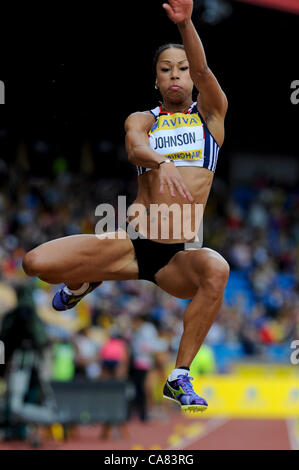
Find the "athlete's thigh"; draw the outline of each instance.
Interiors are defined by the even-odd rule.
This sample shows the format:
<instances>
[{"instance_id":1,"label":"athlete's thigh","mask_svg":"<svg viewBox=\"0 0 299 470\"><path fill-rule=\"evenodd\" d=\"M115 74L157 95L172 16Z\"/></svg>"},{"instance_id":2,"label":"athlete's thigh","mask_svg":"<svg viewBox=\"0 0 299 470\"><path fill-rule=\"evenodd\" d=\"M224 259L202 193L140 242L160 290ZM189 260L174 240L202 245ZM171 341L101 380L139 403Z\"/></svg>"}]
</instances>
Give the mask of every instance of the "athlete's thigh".
<instances>
[{"instance_id":1,"label":"athlete's thigh","mask_svg":"<svg viewBox=\"0 0 299 470\"><path fill-rule=\"evenodd\" d=\"M134 246L127 233L123 231L116 232L116 238L110 238L105 234L98 236L98 253L94 257L92 262L95 270L100 274L103 279L117 280L134 279L138 279L138 264L135 255ZM121 232L124 234L121 238L117 235Z\"/></svg>"},{"instance_id":2,"label":"athlete's thigh","mask_svg":"<svg viewBox=\"0 0 299 470\"><path fill-rule=\"evenodd\" d=\"M173 256L167 265L162 268L156 273L155 278L158 286L173 296L184 299L193 298L199 287L199 278L204 275L204 269L207 264L212 258L225 262L224 258L214 250L205 247L200 249L191 249L178 252Z\"/></svg>"},{"instance_id":3,"label":"athlete's thigh","mask_svg":"<svg viewBox=\"0 0 299 470\"><path fill-rule=\"evenodd\" d=\"M122 231L122 237L118 237L119 231L113 237L113 233L105 233L100 235L84 234L69 236L47 242L37 247L26 254L25 264L38 275L42 275L46 278L50 276L65 276L71 272L73 277L79 277L89 282L94 282L99 280L138 279L138 266L135 256L134 247L126 232Z\"/></svg>"}]
</instances>

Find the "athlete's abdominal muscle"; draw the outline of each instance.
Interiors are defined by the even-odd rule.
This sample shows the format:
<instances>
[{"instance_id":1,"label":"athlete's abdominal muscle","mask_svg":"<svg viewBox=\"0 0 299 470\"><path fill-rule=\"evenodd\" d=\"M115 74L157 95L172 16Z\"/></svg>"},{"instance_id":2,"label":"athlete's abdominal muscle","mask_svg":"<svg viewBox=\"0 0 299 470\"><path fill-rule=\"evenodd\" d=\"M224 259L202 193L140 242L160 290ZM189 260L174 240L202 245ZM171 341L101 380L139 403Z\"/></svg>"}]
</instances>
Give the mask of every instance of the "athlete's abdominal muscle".
<instances>
[{"instance_id":1,"label":"athlete's abdominal muscle","mask_svg":"<svg viewBox=\"0 0 299 470\"><path fill-rule=\"evenodd\" d=\"M141 204L144 208L143 215L145 216L140 222L137 228L141 233L149 238L167 243L175 243L193 240L192 234L197 233L208 197L213 179L214 173L204 168L189 167L177 167L185 183L188 187L194 199L192 203L188 199L182 197L176 189L175 192L175 197L171 196L167 185L164 186L164 192L160 194L160 187L159 170L154 170L148 171L139 177L139 188L137 197L133 204ZM131 215L128 220L132 220L138 215L140 215L140 206L133 205ZM137 209L135 217L133 213Z\"/></svg>"}]
</instances>

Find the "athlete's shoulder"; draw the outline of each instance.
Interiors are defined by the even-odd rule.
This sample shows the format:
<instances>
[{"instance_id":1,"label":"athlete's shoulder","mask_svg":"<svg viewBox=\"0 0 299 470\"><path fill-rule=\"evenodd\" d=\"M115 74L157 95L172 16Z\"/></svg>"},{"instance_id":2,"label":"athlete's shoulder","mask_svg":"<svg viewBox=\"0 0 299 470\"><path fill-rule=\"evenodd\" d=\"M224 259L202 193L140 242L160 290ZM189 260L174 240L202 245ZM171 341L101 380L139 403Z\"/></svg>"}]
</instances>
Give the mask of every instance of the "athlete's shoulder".
<instances>
[{"instance_id":1,"label":"athlete's shoulder","mask_svg":"<svg viewBox=\"0 0 299 470\"><path fill-rule=\"evenodd\" d=\"M135 128L142 129L150 129L153 124L155 120L154 116L151 111L138 111L132 113L126 118L125 123L125 129L126 131L133 127Z\"/></svg>"}]
</instances>

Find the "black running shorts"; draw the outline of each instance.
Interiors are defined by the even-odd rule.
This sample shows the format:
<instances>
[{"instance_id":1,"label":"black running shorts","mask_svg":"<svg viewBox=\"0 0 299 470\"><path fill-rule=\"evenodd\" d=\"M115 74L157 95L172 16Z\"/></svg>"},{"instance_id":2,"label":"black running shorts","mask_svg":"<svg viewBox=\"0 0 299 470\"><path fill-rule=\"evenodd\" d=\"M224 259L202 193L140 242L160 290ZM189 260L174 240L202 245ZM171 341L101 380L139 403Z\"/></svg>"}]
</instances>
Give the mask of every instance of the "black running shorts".
<instances>
[{"instance_id":1,"label":"black running shorts","mask_svg":"<svg viewBox=\"0 0 299 470\"><path fill-rule=\"evenodd\" d=\"M148 280L156 284L155 275L161 268L168 264L170 260L177 252L185 250L185 242L175 243L163 243L151 240L145 237L136 231L138 235L137 239L130 238L133 244L138 265L139 271L139 279ZM128 234L130 237L130 234L127 229ZM128 225L126 224L126 229Z\"/></svg>"}]
</instances>

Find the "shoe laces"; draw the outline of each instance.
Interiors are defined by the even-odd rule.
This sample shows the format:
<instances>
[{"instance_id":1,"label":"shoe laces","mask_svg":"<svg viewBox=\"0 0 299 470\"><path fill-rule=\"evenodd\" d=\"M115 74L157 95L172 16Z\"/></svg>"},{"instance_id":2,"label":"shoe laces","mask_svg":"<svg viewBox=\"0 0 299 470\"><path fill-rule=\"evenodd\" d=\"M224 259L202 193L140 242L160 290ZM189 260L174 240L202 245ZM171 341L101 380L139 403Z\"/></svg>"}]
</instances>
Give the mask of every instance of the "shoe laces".
<instances>
[{"instance_id":1,"label":"shoe laces","mask_svg":"<svg viewBox=\"0 0 299 470\"><path fill-rule=\"evenodd\" d=\"M67 302L72 296L73 295L71 295L64 291L66 290L62 289L61 294L63 301Z\"/></svg>"},{"instance_id":2,"label":"shoe laces","mask_svg":"<svg viewBox=\"0 0 299 470\"><path fill-rule=\"evenodd\" d=\"M177 379L178 383L182 388L184 391L188 392L189 395L196 395L196 394L193 389L193 386L190 381L193 380L194 380L193 377L186 375L179 375L179 377Z\"/></svg>"}]
</instances>

